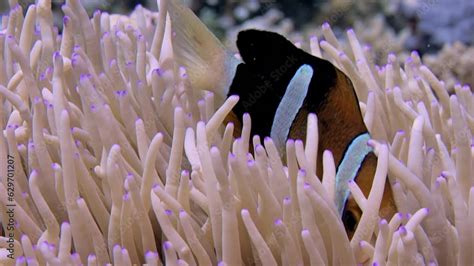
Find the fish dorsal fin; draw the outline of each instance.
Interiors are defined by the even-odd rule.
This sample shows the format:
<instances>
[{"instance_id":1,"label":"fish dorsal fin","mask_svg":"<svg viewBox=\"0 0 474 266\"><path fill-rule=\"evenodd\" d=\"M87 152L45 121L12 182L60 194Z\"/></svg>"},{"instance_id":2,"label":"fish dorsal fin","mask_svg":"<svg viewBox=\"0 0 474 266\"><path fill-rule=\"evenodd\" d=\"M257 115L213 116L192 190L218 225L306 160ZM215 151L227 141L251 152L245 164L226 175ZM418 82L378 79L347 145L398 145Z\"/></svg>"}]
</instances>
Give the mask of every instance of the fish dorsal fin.
<instances>
[{"instance_id":1,"label":"fish dorsal fin","mask_svg":"<svg viewBox=\"0 0 474 266\"><path fill-rule=\"evenodd\" d=\"M168 9L171 20L171 24L174 37L172 41L175 59L178 64L185 67L191 83L195 89L214 91L217 100L222 102L227 98L227 94L238 64L238 60L231 54L225 50L224 46L220 42L199 19L192 11L177 0L168 0Z\"/></svg>"},{"instance_id":2,"label":"fish dorsal fin","mask_svg":"<svg viewBox=\"0 0 474 266\"><path fill-rule=\"evenodd\" d=\"M291 79L283 97L276 111L271 129L271 137L279 149L284 147L292 124L299 111L302 106L307 94L310 82L313 76L313 70L311 66L304 64L296 72L293 78Z\"/></svg>"}]
</instances>

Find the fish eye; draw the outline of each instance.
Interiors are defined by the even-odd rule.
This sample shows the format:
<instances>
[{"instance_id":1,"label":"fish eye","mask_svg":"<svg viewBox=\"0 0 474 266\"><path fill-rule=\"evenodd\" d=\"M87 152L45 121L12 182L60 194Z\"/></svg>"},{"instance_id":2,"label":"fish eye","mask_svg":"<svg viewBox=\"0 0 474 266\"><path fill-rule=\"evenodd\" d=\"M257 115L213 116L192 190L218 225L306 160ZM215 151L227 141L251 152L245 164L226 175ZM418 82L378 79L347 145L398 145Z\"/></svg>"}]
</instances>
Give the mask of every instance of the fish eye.
<instances>
[{"instance_id":1,"label":"fish eye","mask_svg":"<svg viewBox=\"0 0 474 266\"><path fill-rule=\"evenodd\" d=\"M345 227L347 232L353 234L357 228L358 222L357 216L351 211L350 210L346 210L343 215L342 217L342 221Z\"/></svg>"}]
</instances>

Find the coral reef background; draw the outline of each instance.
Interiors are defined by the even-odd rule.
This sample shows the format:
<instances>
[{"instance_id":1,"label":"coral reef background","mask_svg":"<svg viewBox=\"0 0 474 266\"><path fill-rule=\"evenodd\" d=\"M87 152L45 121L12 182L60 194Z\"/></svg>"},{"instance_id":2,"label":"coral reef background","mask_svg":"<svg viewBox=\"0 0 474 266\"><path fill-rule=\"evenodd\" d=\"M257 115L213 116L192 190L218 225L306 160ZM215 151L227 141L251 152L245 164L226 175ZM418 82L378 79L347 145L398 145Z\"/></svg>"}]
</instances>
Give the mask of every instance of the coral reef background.
<instances>
[{"instance_id":1,"label":"coral reef background","mask_svg":"<svg viewBox=\"0 0 474 266\"><path fill-rule=\"evenodd\" d=\"M227 46L235 48L235 38L239 31L246 28L256 28L274 31L290 37L295 41L301 41L311 36L321 34L318 26L325 22L330 23L336 35L339 39L347 28L353 27L363 43L369 44L374 53L374 59L377 64L383 64L389 53L405 54L401 58L407 58L408 52L415 50L428 59L427 63L436 75L443 78L448 84L447 89L452 92L456 81L473 85L474 77L474 58L472 54L474 39L474 2L465 0L397 0L391 1L383 0L367 1L345 0L301 0L297 1L283 0L247 0L243 1L201 0L188 0L184 1L220 39L224 40ZM130 14L138 4L153 11L157 11L157 2L152 0L80 0L90 15L94 10L99 9L112 13ZM63 13L60 7L64 4L63 0L52 1L55 25L61 28ZM5 13L8 8L8 1L1 1L0 6L0 13ZM31 0L18 1L25 12L27 6L35 2Z\"/></svg>"}]
</instances>

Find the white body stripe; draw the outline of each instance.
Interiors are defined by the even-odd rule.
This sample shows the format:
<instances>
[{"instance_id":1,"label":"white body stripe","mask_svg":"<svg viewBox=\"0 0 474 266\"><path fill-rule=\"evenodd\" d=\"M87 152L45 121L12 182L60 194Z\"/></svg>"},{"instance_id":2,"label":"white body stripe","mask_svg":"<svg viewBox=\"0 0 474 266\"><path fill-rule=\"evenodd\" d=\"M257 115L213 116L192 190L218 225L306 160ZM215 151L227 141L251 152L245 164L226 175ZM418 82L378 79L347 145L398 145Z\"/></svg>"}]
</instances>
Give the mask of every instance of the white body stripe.
<instances>
[{"instance_id":1,"label":"white body stripe","mask_svg":"<svg viewBox=\"0 0 474 266\"><path fill-rule=\"evenodd\" d=\"M348 185L348 180L354 180L365 158L373 149L367 144L370 139L369 133L364 133L355 138L351 143L343 157L343 159L339 165L336 176L336 193L335 202L340 216L342 216L345 205L349 196L350 192Z\"/></svg>"},{"instance_id":2,"label":"white body stripe","mask_svg":"<svg viewBox=\"0 0 474 266\"><path fill-rule=\"evenodd\" d=\"M311 66L305 64L300 67L292 78L276 111L272 125L270 136L280 151L284 150L287 137L292 124L306 97L309 85L313 75L313 70Z\"/></svg>"}]
</instances>

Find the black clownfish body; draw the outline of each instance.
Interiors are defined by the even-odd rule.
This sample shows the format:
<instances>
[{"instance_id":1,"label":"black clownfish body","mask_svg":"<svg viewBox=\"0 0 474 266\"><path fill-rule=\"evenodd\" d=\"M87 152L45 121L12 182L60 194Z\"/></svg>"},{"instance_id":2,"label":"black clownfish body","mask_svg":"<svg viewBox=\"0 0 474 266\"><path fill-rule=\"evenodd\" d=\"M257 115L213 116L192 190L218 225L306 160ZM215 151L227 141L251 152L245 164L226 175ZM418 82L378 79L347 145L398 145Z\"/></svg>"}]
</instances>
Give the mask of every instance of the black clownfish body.
<instances>
[{"instance_id":1,"label":"black clownfish body","mask_svg":"<svg viewBox=\"0 0 474 266\"><path fill-rule=\"evenodd\" d=\"M238 65L236 73L229 90L228 95L238 95L240 100L234 108L234 119L241 119L244 113L249 113L252 118L251 134L263 137L272 135L272 129L277 111L286 94L290 82L302 65L310 66L313 72L304 100L299 105L285 139L305 139L307 117L309 113L316 113L318 117L319 139L317 175L322 177L322 154L324 150L331 150L333 154L336 165L339 166L353 140L364 134L368 135L359 107L358 101L352 83L345 74L328 61L315 57L296 47L284 37L276 33L256 30L247 30L239 33L237 43L240 54L244 62ZM375 172L377 160L374 154L370 152L361 162L355 180L367 197L370 190ZM361 211L353 199L348 199L343 216L343 220L350 238L361 216ZM396 211L390 187L387 181L385 188L381 209L385 211L380 215L384 218L390 218Z\"/></svg>"}]
</instances>

